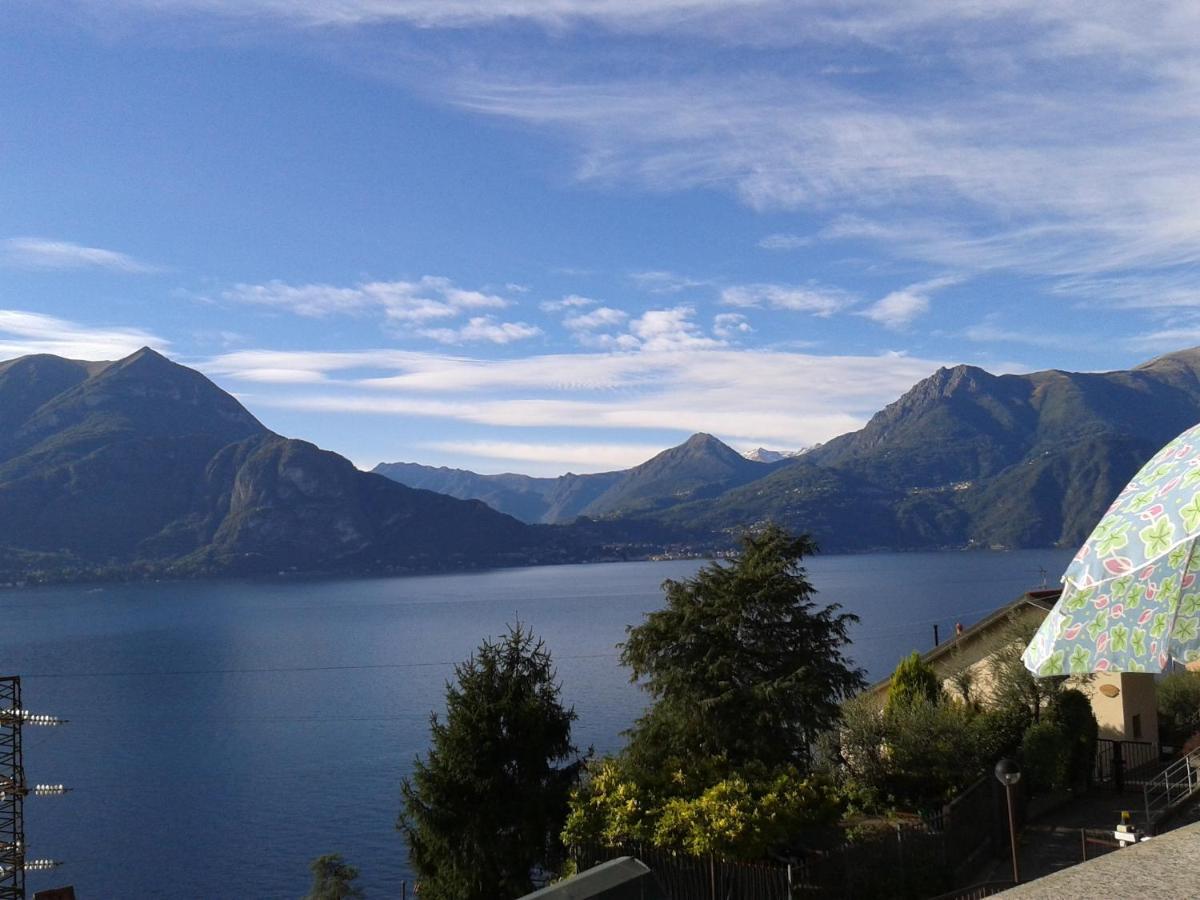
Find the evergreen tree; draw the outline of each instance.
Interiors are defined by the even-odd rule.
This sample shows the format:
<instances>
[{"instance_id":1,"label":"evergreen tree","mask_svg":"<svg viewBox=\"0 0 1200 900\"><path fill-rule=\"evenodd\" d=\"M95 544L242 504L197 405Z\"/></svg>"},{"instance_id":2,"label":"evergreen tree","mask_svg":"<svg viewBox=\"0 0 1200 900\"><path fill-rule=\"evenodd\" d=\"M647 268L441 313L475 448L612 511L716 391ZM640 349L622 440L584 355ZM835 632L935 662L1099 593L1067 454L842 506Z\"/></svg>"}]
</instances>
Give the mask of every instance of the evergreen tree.
<instances>
[{"instance_id":1,"label":"evergreen tree","mask_svg":"<svg viewBox=\"0 0 1200 900\"><path fill-rule=\"evenodd\" d=\"M848 625L858 620L835 604L818 608L801 560L816 550L809 536L794 537L774 525L757 534L744 537L741 555L731 564L710 563L689 580L665 582L666 608L649 614L643 624L629 629L621 658L655 701L631 731L627 755L643 781L652 782L657 777L685 777L707 787L730 772L771 771L791 765L802 773L808 770L814 737L838 721L840 701L864 686L863 674L844 656Z\"/></svg>"},{"instance_id":2,"label":"evergreen tree","mask_svg":"<svg viewBox=\"0 0 1200 900\"><path fill-rule=\"evenodd\" d=\"M939 678L931 665L925 662L916 650L900 661L890 680L887 698L887 708L891 710L899 706L912 704L917 698L924 698L935 705L942 699L943 691Z\"/></svg>"},{"instance_id":3,"label":"evergreen tree","mask_svg":"<svg viewBox=\"0 0 1200 900\"><path fill-rule=\"evenodd\" d=\"M530 892L534 868L554 866L561 849L558 838L566 817L568 797L582 762L570 740L574 710L563 707L550 656L543 642L519 624L498 641L485 640L473 656L455 668L456 683L447 683L445 720L431 716L432 745L426 760L416 759L412 776L402 781L403 807L397 826L407 838L412 864L420 876L422 900L492 900Z\"/></svg>"},{"instance_id":4,"label":"evergreen tree","mask_svg":"<svg viewBox=\"0 0 1200 900\"><path fill-rule=\"evenodd\" d=\"M339 854L325 854L310 862L310 869L313 874L313 887L303 900L353 900L364 897L363 891L352 883L360 876L356 868L347 864Z\"/></svg>"}]
</instances>

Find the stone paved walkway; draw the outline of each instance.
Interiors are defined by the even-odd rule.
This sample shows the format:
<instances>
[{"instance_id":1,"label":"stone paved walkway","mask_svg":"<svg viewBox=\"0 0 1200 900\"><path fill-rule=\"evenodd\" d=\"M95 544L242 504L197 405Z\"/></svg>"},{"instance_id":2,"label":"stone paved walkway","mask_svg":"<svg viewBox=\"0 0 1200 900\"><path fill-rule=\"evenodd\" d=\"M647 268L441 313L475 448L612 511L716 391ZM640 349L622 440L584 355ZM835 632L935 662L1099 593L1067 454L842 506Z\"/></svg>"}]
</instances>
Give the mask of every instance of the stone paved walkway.
<instances>
[{"instance_id":1,"label":"stone paved walkway","mask_svg":"<svg viewBox=\"0 0 1200 900\"><path fill-rule=\"evenodd\" d=\"M1120 820L1122 811L1129 811L1136 827L1145 830L1142 791L1138 789L1119 794L1111 790L1096 789L1073 799L1067 805L1051 811L1025 826L1019 838L1019 861L1021 881L1025 882L1071 867L1083 861L1084 848L1081 839L1081 829L1111 834ZM1200 821L1200 799L1196 799L1172 816L1163 828L1171 830ZM1004 858L996 861L986 868L975 880L984 881L1012 879L1011 859L1006 853ZM1086 850L1088 859L1111 852L1112 848L1089 843Z\"/></svg>"}]
</instances>

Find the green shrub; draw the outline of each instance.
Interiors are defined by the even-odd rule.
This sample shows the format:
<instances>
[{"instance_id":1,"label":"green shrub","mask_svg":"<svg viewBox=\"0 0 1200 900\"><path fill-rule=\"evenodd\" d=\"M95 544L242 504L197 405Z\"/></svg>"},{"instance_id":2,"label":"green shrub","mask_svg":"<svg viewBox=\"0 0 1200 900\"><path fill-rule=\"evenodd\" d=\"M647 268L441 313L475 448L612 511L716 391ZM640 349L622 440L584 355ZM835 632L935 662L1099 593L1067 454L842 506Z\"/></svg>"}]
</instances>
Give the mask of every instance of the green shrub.
<instances>
[{"instance_id":1,"label":"green shrub","mask_svg":"<svg viewBox=\"0 0 1200 900\"><path fill-rule=\"evenodd\" d=\"M918 699L923 699L936 704L942 697L942 689L940 680L932 666L924 661L916 650L902 659L896 668L890 680L886 705L889 712L899 706L910 704Z\"/></svg>"},{"instance_id":2,"label":"green shrub","mask_svg":"<svg viewBox=\"0 0 1200 900\"><path fill-rule=\"evenodd\" d=\"M1021 746L1022 768L1028 791L1032 795L1068 786L1072 747L1071 739L1061 725L1050 721L1042 721L1029 727L1025 733Z\"/></svg>"},{"instance_id":3,"label":"green shrub","mask_svg":"<svg viewBox=\"0 0 1200 900\"><path fill-rule=\"evenodd\" d=\"M1067 739L1069 749L1066 764L1065 785L1070 787L1086 785L1090 780L1094 763L1099 727L1088 697L1078 689L1064 689L1054 698L1048 711L1048 719L1062 729Z\"/></svg>"},{"instance_id":4,"label":"green shrub","mask_svg":"<svg viewBox=\"0 0 1200 900\"><path fill-rule=\"evenodd\" d=\"M1200 731L1200 673L1182 671L1165 676L1157 684L1157 697L1160 737L1163 742L1177 746Z\"/></svg>"}]
</instances>

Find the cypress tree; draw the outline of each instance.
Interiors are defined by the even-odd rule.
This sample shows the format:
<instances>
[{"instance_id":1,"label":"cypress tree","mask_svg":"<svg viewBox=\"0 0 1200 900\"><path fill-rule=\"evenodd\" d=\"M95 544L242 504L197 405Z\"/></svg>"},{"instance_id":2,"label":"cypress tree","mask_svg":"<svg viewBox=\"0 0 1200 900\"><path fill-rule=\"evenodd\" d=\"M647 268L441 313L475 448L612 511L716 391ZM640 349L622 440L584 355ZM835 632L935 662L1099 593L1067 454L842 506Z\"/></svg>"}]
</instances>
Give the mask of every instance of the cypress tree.
<instances>
[{"instance_id":1,"label":"cypress tree","mask_svg":"<svg viewBox=\"0 0 1200 900\"><path fill-rule=\"evenodd\" d=\"M932 666L924 661L918 651L913 651L910 655L902 659L896 668L890 680L886 704L889 711L901 706L910 705L922 698L936 705L942 699L943 693L941 682Z\"/></svg>"},{"instance_id":2,"label":"cypress tree","mask_svg":"<svg viewBox=\"0 0 1200 900\"><path fill-rule=\"evenodd\" d=\"M562 855L558 836L565 821L568 798L582 762L571 742L571 726L577 714L562 705L551 658L542 641L518 623L499 641L485 640L470 658L455 668L455 682L446 684L446 717L431 716L432 744L426 759L415 759L413 774L402 782L403 807L397 825L409 844L411 863L419 875L422 900L489 900L519 896L531 890L534 870L553 867Z\"/></svg>"}]
</instances>

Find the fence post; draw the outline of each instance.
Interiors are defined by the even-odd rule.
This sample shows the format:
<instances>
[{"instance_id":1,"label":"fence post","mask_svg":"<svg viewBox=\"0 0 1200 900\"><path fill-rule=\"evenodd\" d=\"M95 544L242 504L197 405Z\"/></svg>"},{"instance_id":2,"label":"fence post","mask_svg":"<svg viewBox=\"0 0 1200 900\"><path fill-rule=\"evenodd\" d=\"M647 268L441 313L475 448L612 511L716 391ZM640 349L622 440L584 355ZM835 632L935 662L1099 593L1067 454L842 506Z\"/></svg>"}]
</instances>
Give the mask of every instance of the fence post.
<instances>
[{"instance_id":1,"label":"fence post","mask_svg":"<svg viewBox=\"0 0 1200 900\"><path fill-rule=\"evenodd\" d=\"M787 865L787 871L786 875L787 879L787 900L793 900L793 880L792 865L790 860Z\"/></svg>"}]
</instances>

